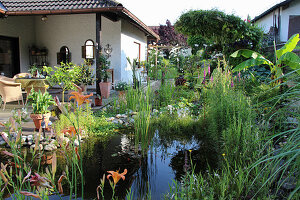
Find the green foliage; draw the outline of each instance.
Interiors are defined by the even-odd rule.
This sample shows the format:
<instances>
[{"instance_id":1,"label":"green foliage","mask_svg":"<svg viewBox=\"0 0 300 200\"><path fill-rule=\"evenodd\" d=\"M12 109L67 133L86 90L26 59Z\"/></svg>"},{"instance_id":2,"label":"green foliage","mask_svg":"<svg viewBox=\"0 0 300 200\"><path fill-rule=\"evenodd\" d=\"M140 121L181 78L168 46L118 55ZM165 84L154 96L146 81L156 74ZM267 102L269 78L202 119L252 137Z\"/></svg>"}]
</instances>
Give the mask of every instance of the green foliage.
<instances>
[{"instance_id":1,"label":"green foliage","mask_svg":"<svg viewBox=\"0 0 300 200\"><path fill-rule=\"evenodd\" d=\"M139 81L136 76L136 72L138 65L137 66L138 62L139 61L135 58L136 59L133 59L132 63L129 57L127 57L127 60L130 65L132 70L133 82L134 88L140 87L139 86Z\"/></svg>"},{"instance_id":2,"label":"green foliage","mask_svg":"<svg viewBox=\"0 0 300 200\"><path fill-rule=\"evenodd\" d=\"M68 63L66 64L62 62L60 67L53 66L55 70L51 67L44 66L44 69L47 73L48 74L47 79L51 86L58 85L62 88L62 100L64 103L64 92L67 90L73 89L75 88L74 84L79 76L80 72L80 68L75 65L72 63Z\"/></svg>"},{"instance_id":3,"label":"green foliage","mask_svg":"<svg viewBox=\"0 0 300 200\"><path fill-rule=\"evenodd\" d=\"M300 74L300 58L296 54L292 52L295 48L299 40L299 34L294 34L282 48L276 51L276 61L277 62L273 63L258 53L254 51L246 49L237 50L237 51L232 54L231 53L231 57L235 57L233 58L244 56L242 57L249 58L249 59L241 63L234 68L233 71L234 72L243 70L253 66L265 64L269 66L271 70L271 71L277 78L281 76L282 76L282 67L284 66L288 66L294 70L297 70L297 73Z\"/></svg>"},{"instance_id":4,"label":"green foliage","mask_svg":"<svg viewBox=\"0 0 300 200\"><path fill-rule=\"evenodd\" d=\"M54 104L54 101L51 95L46 91L43 94L39 89L39 92L37 92L32 88L29 96L28 97L29 101L31 104L33 109L33 113L36 114L45 114L51 111L48 110L49 106Z\"/></svg>"},{"instance_id":5,"label":"green foliage","mask_svg":"<svg viewBox=\"0 0 300 200\"><path fill-rule=\"evenodd\" d=\"M215 10L195 10L189 11L181 15L179 19L175 24L175 28L180 32L190 37L195 37L190 40L199 40L200 37L200 42L198 45L205 44L209 46L211 45L214 46L213 51L221 51L225 55L226 59L234 50L243 48L258 49L259 47L263 32L258 28L250 24L245 22L238 17L233 15L228 15L221 11ZM205 41L205 42L201 39L202 37Z\"/></svg>"},{"instance_id":6,"label":"green foliage","mask_svg":"<svg viewBox=\"0 0 300 200\"><path fill-rule=\"evenodd\" d=\"M187 40L188 44L192 49L192 53L193 55L197 53L197 51L198 51L204 48L207 43L208 43L207 40L204 39L203 36L199 35L193 35L187 38L189 39Z\"/></svg>"},{"instance_id":7,"label":"green foliage","mask_svg":"<svg viewBox=\"0 0 300 200\"><path fill-rule=\"evenodd\" d=\"M112 135L114 132L115 125L110 122L107 122L106 119L103 114L98 114L96 117L89 108L84 108L86 109L80 109L76 112L75 113L71 113L67 116L63 114L61 114L59 120L56 121L53 126L55 130L58 134L62 132L63 129L67 129L71 126L73 126L73 122L78 122L78 127L81 129L90 136L99 136L104 137Z\"/></svg>"},{"instance_id":8,"label":"green foliage","mask_svg":"<svg viewBox=\"0 0 300 200\"><path fill-rule=\"evenodd\" d=\"M105 55L101 54L99 54L97 58L97 69L96 74L97 72L97 77L99 80L99 81L103 80L103 82L107 82L108 76L107 68L108 70L110 65L110 61L108 61L108 59Z\"/></svg>"},{"instance_id":9,"label":"green foliage","mask_svg":"<svg viewBox=\"0 0 300 200\"><path fill-rule=\"evenodd\" d=\"M66 63L68 64L63 63L62 62L60 67L59 67L54 66L54 71L52 67L48 67L44 66L44 69L47 73L48 74L47 79L51 85L51 86L55 85L59 85L64 91L71 89L74 89L74 87L73 83L76 82L76 78L79 75L80 71L78 67L72 63Z\"/></svg>"},{"instance_id":10,"label":"green foliage","mask_svg":"<svg viewBox=\"0 0 300 200\"><path fill-rule=\"evenodd\" d=\"M118 91L124 91L128 89L129 87L129 85L125 82L118 82L115 86L115 90Z\"/></svg>"},{"instance_id":11,"label":"green foliage","mask_svg":"<svg viewBox=\"0 0 300 200\"><path fill-rule=\"evenodd\" d=\"M87 85L91 85L94 84L95 79L95 75L93 73L90 62L89 62L85 60L83 65L77 66L79 68L79 72L77 76L76 81L77 82L81 84Z\"/></svg>"}]
</instances>

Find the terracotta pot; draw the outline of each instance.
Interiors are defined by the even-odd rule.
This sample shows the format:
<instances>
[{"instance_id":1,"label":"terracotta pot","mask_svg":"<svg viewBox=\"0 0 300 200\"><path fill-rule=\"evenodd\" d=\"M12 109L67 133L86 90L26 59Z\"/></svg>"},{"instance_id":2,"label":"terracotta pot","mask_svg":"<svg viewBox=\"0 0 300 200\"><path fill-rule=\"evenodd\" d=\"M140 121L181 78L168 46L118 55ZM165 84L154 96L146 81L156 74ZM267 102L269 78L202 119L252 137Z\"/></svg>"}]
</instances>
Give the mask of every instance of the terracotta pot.
<instances>
[{"instance_id":1,"label":"terracotta pot","mask_svg":"<svg viewBox=\"0 0 300 200\"><path fill-rule=\"evenodd\" d=\"M102 104L102 97L100 98L96 97L95 100L95 106L101 106Z\"/></svg>"},{"instance_id":2,"label":"terracotta pot","mask_svg":"<svg viewBox=\"0 0 300 200\"><path fill-rule=\"evenodd\" d=\"M40 129L43 116L44 116L44 120L46 125L46 129L48 129L48 127L49 119L51 115L50 111L49 113L43 114L30 114L30 116L32 119L35 125L37 131L38 130Z\"/></svg>"},{"instance_id":3,"label":"terracotta pot","mask_svg":"<svg viewBox=\"0 0 300 200\"><path fill-rule=\"evenodd\" d=\"M99 83L101 94L101 96L106 99L109 98L111 85L111 82L101 82Z\"/></svg>"}]
</instances>

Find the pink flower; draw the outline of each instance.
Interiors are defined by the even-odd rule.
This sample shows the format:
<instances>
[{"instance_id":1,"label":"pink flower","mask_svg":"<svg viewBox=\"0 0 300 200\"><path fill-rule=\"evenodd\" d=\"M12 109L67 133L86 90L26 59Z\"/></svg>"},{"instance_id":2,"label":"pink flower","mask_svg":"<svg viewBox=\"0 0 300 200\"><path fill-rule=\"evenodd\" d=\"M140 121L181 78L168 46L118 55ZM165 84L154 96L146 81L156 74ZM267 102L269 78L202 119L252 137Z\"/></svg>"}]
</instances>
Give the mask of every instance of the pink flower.
<instances>
[{"instance_id":1,"label":"pink flower","mask_svg":"<svg viewBox=\"0 0 300 200\"><path fill-rule=\"evenodd\" d=\"M211 76L210 79L211 82L213 82L213 76Z\"/></svg>"},{"instance_id":2,"label":"pink flower","mask_svg":"<svg viewBox=\"0 0 300 200\"><path fill-rule=\"evenodd\" d=\"M231 86L233 89L234 85L233 80L231 80Z\"/></svg>"},{"instance_id":3,"label":"pink flower","mask_svg":"<svg viewBox=\"0 0 300 200\"><path fill-rule=\"evenodd\" d=\"M210 74L210 64L208 67L208 77Z\"/></svg>"}]
</instances>

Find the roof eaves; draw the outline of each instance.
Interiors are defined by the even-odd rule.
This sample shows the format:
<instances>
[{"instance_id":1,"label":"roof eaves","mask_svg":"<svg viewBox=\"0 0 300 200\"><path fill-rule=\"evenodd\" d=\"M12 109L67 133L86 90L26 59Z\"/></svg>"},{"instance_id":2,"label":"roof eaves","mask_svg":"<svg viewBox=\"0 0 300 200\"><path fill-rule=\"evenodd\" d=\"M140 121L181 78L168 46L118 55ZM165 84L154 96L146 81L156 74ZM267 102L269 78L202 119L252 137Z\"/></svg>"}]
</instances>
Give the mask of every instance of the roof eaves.
<instances>
[{"instance_id":1,"label":"roof eaves","mask_svg":"<svg viewBox=\"0 0 300 200\"><path fill-rule=\"evenodd\" d=\"M0 12L1 14L5 14L5 13L7 10L0 1Z\"/></svg>"},{"instance_id":2,"label":"roof eaves","mask_svg":"<svg viewBox=\"0 0 300 200\"><path fill-rule=\"evenodd\" d=\"M51 10L36 10L18 11L8 11L5 13L9 16L20 16L39 15L49 15L54 14L52 15L59 14L81 14L88 13L107 12L116 12L121 11L123 7L118 6L116 7L110 7L92 8L74 9L69 9Z\"/></svg>"},{"instance_id":3,"label":"roof eaves","mask_svg":"<svg viewBox=\"0 0 300 200\"><path fill-rule=\"evenodd\" d=\"M285 1L284 1L273 6L258 16L257 16L252 20L252 24L253 23L257 21L270 13L276 9L282 6L284 6L292 2L293 1L295 0L287 0Z\"/></svg>"},{"instance_id":4,"label":"roof eaves","mask_svg":"<svg viewBox=\"0 0 300 200\"><path fill-rule=\"evenodd\" d=\"M158 40L160 40L160 39L159 35L155 33L152 29L145 24L133 14L128 10L124 7L123 6L122 13L125 14L127 16L137 24L149 34L149 35Z\"/></svg>"}]
</instances>

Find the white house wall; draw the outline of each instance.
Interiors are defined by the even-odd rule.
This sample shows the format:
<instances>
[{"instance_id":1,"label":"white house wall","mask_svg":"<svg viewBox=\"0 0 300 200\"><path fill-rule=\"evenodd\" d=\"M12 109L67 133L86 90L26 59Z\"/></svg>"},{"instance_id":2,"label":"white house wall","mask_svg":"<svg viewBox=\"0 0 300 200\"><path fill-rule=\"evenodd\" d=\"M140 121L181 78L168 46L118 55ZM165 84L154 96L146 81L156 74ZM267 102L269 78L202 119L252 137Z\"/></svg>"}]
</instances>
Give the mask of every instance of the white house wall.
<instances>
[{"instance_id":1,"label":"white house wall","mask_svg":"<svg viewBox=\"0 0 300 200\"><path fill-rule=\"evenodd\" d=\"M24 17L20 17L10 16L8 18L0 19L0 34L1 36L14 37L19 38L19 42L20 62L20 71L23 72L27 72L29 68L29 51L28 47L35 43L35 30L34 17L28 16Z\"/></svg>"},{"instance_id":2,"label":"white house wall","mask_svg":"<svg viewBox=\"0 0 300 200\"><path fill-rule=\"evenodd\" d=\"M36 30L36 45L39 47L46 47L48 50L48 58L49 66L58 66L57 61L57 54L62 46L67 46L71 52L71 56L72 62L76 64L80 64L84 62L82 55L81 48L84 44L86 40L91 39L96 43L96 14L75 14L71 15L54 15L48 16L48 21L42 21L40 16L35 16ZM95 72L95 61L93 67Z\"/></svg>"},{"instance_id":3,"label":"white house wall","mask_svg":"<svg viewBox=\"0 0 300 200\"><path fill-rule=\"evenodd\" d=\"M285 42L288 40L289 20L289 16L292 15L300 15L300 0L296 0L291 3L290 4L288 8L284 9L281 6L280 9L280 27L280 34L279 32L280 37L280 41ZM278 28L278 18L279 8L258 20L257 21L255 24L259 25L262 29L263 27L264 32L267 33L269 32L271 26L274 26L273 22L273 18L276 14L276 25Z\"/></svg>"},{"instance_id":4,"label":"white house wall","mask_svg":"<svg viewBox=\"0 0 300 200\"><path fill-rule=\"evenodd\" d=\"M109 58L110 64L110 68L115 70L114 71L114 79L116 80L120 80L121 78L121 68L120 70L121 64L121 58L120 60L121 54L121 21L114 22L102 16L101 19L101 29L100 44L102 47L102 52L103 50L107 44L111 45L112 49L111 57Z\"/></svg>"},{"instance_id":5,"label":"white house wall","mask_svg":"<svg viewBox=\"0 0 300 200\"><path fill-rule=\"evenodd\" d=\"M135 42L140 44L141 46L140 60L143 61L147 60L146 59L147 51L147 38L144 32L141 31L131 24L124 20L122 20L122 24L121 43L121 78L120 80L127 82L132 82L132 72L131 67L127 61L126 57L129 57L131 61L135 58L137 58L138 52L137 44L135 44Z\"/></svg>"},{"instance_id":6,"label":"white house wall","mask_svg":"<svg viewBox=\"0 0 300 200\"><path fill-rule=\"evenodd\" d=\"M261 18L255 23L257 24L263 29L264 33L268 33L270 29L273 25L273 15L277 14L275 15L278 16L278 12L276 11L274 12L272 12L262 18Z\"/></svg>"},{"instance_id":7,"label":"white house wall","mask_svg":"<svg viewBox=\"0 0 300 200\"><path fill-rule=\"evenodd\" d=\"M283 41L287 41L288 39L289 21L289 16L292 15L300 15L300 0L296 0L291 3L290 4L288 8L281 11L282 12L281 17L281 23L280 40Z\"/></svg>"}]
</instances>

